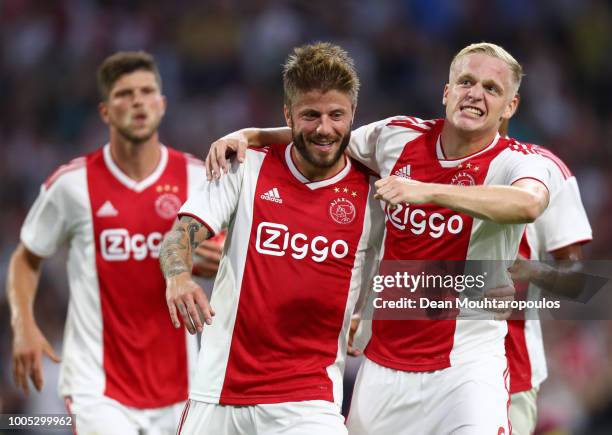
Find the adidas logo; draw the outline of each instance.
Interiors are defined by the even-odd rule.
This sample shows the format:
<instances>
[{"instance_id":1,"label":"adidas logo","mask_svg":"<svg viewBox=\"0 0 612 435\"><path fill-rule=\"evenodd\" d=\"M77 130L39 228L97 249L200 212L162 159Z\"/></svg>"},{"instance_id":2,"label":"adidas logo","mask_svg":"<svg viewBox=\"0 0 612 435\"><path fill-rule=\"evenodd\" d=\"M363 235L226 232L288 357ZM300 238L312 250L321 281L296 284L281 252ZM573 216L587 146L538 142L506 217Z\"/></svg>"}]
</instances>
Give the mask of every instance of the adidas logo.
<instances>
[{"instance_id":1,"label":"adidas logo","mask_svg":"<svg viewBox=\"0 0 612 435\"><path fill-rule=\"evenodd\" d=\"M96 213L97 218L98 217L113 217L118 215L119 214L112 204L108 199L98 210Z\"/></svg>"},{"instance_id":2,"label":"adidas logo","mask_svg":"<svg viewBox=\"0 0 612 435\"><path fill-rule=\"evenodd\" d=\"M410 173L411 168L409 164L403 167L396 170L393 174L394 176L398 176L404 178L409 179L411 178Z\"/></svg>"},{"instance_id":3,"label":"adidas logo","mask_svg":"<svg viewBox=\"0 0 612 435\"><path fill-rule=\"evenodd\" d=\"M284 202L281 198L277 188L276 187L266 192L260 196L260 198L266 200L274 202L281 204Z\"/></svg>"}]
</instances>

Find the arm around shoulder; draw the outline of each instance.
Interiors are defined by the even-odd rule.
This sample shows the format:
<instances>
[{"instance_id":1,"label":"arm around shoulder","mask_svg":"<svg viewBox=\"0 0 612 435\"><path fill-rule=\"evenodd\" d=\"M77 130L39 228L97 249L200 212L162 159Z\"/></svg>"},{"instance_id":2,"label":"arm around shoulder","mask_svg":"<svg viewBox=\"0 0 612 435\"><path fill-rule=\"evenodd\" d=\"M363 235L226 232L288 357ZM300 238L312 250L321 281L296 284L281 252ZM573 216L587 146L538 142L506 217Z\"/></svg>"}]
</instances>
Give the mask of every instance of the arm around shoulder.
<instances>
[{"instance_id":1,"label":"arm around shoulder","mask_svg":"<svg viewBox=\"0 0 612 435\"><path fill-rule=\"evenodd\" d=\"M234 154L239 162L244 162L246 154L247 147L261 147L277 143L288 143L292 141L291 130L287 127L261 129L259 128L246 128L231 133L219 139L212 143L205 160L206 171L208 179L217 179L221 177L222 173L227 173L229 169L228 157Z\"/></svg>"}]
</instances>

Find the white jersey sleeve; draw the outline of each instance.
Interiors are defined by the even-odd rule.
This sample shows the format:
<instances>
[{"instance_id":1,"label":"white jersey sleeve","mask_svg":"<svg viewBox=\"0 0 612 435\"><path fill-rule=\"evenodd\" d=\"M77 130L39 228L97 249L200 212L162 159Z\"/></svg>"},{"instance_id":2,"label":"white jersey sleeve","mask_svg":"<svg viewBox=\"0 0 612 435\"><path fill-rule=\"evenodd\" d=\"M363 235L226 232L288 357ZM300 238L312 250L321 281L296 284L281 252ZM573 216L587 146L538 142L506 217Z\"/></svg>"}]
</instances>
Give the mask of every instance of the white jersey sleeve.
<instances>
[{"instance_id":1,"label":"white jersey sleeve","mask_svg":"<svg viewBox=\"0 0 612 435\"><path fill-rule=\"evenodd\" d=\"M65 175L48 187L42 185L38 196L31 208L21 229L20 238L25 247L36 255L42 257L48 257L54 254L69 236L70 228L70 206L68 198L71 177Z\"/></svg>"},{"instance_id":2,"label":"white jersey sleeve","mask_svg":"<svg viewBox=\"0 0 612 435\"><path fill-rule=\"evenodd\" d=\"M190 215L200 220L208 226L216 235L223 229L228 227L230 221L237 207L246 166L249 164L248 159L241 165L237 160L233 160L230 170L219 180L204 181L202 187L198 190L190 193L190 195L179 211L179 216L184 215Z\"/></svg>"},{"instance_id":3,"label":"white jersey sleeve","mask_svg":"<svg viewBox=\"0 0 612 435\"><path fill-rule=\"evenodd\" d=\"M576 178L572 176L562 181L557 193L551 197L548 208L533 224L539 247L541 252L550 252L575 243L588 241L592 239L592 231L581 198Z\"/></svg>"},{"instance_id":4,"label":"white jersey sleeve","mask_svg":"<svg viewBox=\"0 0 612 435\"><path fill-rule=\"evenodd\" d=\"M509 149L505 153L507 156L504 166L504 181L500 184L511 185L522 179L533 179L538 181L545 185L549 191L551 197L556 193L560 186L560 180L554 176L555 167L553 162L538 154L530 148L524 148L527 146L518 142L510 145Z\"/></svg>"},{"instance_id":5,"label":"white jersey sleeve","mask_svg":"<svg viewBox=\"0 0 612 435\"><path fill-rule=\"evenodd\" d=\"M375 172L382 177L388 176L393 166L402 153L405 144L413 140L423 133L431 129L434 121L425 121L419 118L404 116L394 116L362 126L351 133L351 138L347 150L349 155Z\"/></svg>"},{"instance_id":6,"label":"white jersey sleeve","mask_svg":"<svg viewBox=\"0 0 612 435\"><path fill-rule=\"evenodd\" d=\"M380 173L379 165L377 157L377 146L382 130L390 119L386 119L365 125L351 132L351 138L347 150L349 155L369 168L377 173Z\"/></svg>"},{"instance_id":7,"label":"white jersey sleeve","mask_svg":"<svg viewBox=\"0 0 612 435\"><path fill-rule=\"evenodd\" d=\"M187 168L188 190L188 197L192 195L193 193L203 189L206 182L206 173L204 163L200 160L189 154L187 154Z\"/></svg>"}]
</instances>

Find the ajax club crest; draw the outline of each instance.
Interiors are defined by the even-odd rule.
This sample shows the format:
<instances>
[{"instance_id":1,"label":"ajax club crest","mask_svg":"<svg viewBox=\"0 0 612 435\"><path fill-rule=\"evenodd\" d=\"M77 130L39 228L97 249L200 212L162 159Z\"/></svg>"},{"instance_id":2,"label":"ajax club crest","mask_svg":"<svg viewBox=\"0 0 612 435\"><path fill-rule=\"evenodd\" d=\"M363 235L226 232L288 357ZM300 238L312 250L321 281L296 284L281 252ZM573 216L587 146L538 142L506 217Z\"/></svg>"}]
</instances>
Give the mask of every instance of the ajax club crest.
<instances>
[{"instance_id":1,"label":"ajax club crest","mask_svg":"<svg viewBox=\"0 0 612 435\"><path fill-rule=\"evenodd\" d=\"M455 185L464 186L472 186L476 184L474 177L466 171L464 171L457 173L452 179L451 184Z\"/></svg>"},{"instance_id":2,"label":"ajax club crest","mask_svg":"<svg viewBox=\"0 0 612 435\"><path fill-rule=\"evenodd\" d=\"M333 221L339 224L350 224L354 220L356 215L356 211L355 207L351 201L345 198L341 197L331 201L329 207L329 214Z\"/></svg>"},{"instance_id":3,"label":"ajax club crest","mask_svg":"<svg viewBox=\"0 0 612 435\"><path fill-rule=\"evenodd\" d=\"M161 218L166 219L172 219L176 218L176 216L182 204L182 203L178 196L172 193L165 193L158 197L155 202L155 209L157 213Z\"/></svg>"},{"instance_id":4,"label":"ajax club crest","mask_svg":"<svg viewBox=\"0 0 612 435\"><path fill-rule=\"evenodd\" d=\"M473 175L468 171L472 171L477 174L480 170L479 165L468 162L466 163L460 163L458 166L459 172L454 175L450 183L454 185L465 186L472 186L477 184L475 179Z\"/></svg>"}]
</instances>

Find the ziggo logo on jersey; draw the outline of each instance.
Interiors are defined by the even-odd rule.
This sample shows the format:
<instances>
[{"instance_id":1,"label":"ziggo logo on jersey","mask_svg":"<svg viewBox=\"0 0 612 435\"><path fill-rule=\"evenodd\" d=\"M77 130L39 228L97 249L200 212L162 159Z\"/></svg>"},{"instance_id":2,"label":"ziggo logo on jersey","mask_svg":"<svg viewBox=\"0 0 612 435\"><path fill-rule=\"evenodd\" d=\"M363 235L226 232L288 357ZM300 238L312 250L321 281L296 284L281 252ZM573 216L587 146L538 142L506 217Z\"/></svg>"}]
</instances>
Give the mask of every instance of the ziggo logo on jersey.
<instances>
[{"instance_id":1,"label":"ziggo logo on jersey","mask_svg":"<svg viewBox=\"0 0 612 435\"><path fill-rule=\"evenodd\" d=\"M102 257L108 261L123 261L128 260L132 255L135 260L142 261L150 254L151 258L158 258L163 238L163 234L159 232L153 232L147 235L137 234L130 235L127 229L106 229L101 232L100 237L100 242Z\"/></svg>"},{"instance_id":2,"label":"ziggo logo on jersey","mask_svg":"<svg viewBox=\"0 0 612 435\"><path fill-rule=\"evenodd\" d=\"M461 216L456 214L451 216L447 221L443 214L435 212L428 215L424 210L407 206L401 204L393 208L387 205L386 209L386 213L389 220L394 227L400 230L404 230L408 227L413 234L420 235L429 230L428 234L433 238L440 238L447 231L451 234L459 234L463 228L463 221Z\"/></svg>"},{"instance_id":3,"label":"ziggo logo on jersey","mask_svg":"<svg viewBox=\"0 0 612 435\"><path fill-rule=\"evenodd\" d=\"M265 255L280 256L284 256L290 247L292 257L299 260L303 259L312 252L311 259L316 262L322 262L326 260L330 254L334 257L340 259L347 256L349 249L347 242L343 240L338 240L331 242L324 236L316 236L310 240L305 234L299 233L291 234L287 226L282 224L266 222L261 222L257 227L256 248L257 252Z\"/></svg>"}]
</instances>

